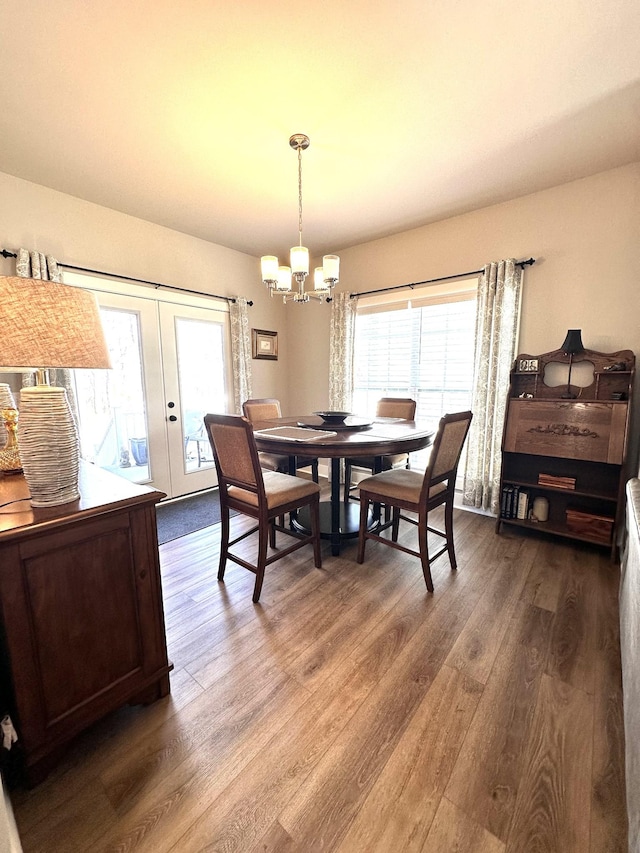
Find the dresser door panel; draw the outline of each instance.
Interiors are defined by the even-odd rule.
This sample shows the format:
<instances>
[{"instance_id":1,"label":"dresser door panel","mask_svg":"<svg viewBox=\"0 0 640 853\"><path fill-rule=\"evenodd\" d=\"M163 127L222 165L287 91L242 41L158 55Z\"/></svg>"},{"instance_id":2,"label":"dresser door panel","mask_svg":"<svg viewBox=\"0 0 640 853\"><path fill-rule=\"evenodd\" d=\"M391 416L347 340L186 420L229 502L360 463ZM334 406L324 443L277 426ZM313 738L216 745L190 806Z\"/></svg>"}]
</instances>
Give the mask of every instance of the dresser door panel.
<instances>
[{"instance_id":1,"label":"dresser door panel","mask_svg":"<svg viewBox=\"0 0 640 853\"><path fill-rule=\"evenodd\" d=\"M134 571L128 527L99 531L98 525L93 525L73 541L56 548L50 541L43 553L22 557L24 577L28 590L33 641L41 671L40 675L47 726L53 723L99 692L140 669L142 661L135 594Z\"/></svg>"},{"instance_id":2,"label":"dresser door panel","mask_svg":"<svg viewBox=\"0 0 640 853\"><path fill-rule=\"evenodd\" d=\"M14 682L22 735L31 752L38 755L38 748L83 728L89 720L94 719L144 685L147 673L153 674L166 659L160 652L162 636L155 636L160 626L157 615L141 614L141 607L147 607L156 593L151 584L156 572L147 555L141 564L136 564L135 551L142 555L143 547L133 543L129 512L121 512L30 539L11 549L14 559L5 576L8 585L3 592L16 604L5 616L10 637L8 643L15 670ZM131 515L145 517L144 510ZM145 625L152 633L145 637Z\"/></svg>"}]
</instances>

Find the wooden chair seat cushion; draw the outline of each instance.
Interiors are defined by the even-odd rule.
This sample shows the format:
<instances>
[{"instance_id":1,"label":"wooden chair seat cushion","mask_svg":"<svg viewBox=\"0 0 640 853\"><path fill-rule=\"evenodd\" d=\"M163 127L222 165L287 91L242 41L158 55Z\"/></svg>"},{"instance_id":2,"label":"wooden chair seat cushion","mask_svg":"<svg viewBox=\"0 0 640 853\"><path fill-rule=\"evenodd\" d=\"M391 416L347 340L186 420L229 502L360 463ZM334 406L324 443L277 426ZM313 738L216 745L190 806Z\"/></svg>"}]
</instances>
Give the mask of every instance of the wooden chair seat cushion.
<instances>
[{"instance_id":1,"label":"wooden chair seat cushion","mask_svg":"<svg viewBox=\"0 0 640 853\"><path fill-rule=\"evenodd\" d=\"M263 481L269 510L297 501L301 501L310 496L320 491L318 484L308 480L273 471L265 471ZM228 496L235 501L239 501L254 507L258 508L258 499L257 494L231 485L228 489Z\"/></svg>"},{"instance_id":2,"label":"wooden chair seat cushion","mask_svg":"<svg viewBox=\"0 0 640 853\"><path fill-rule=\"evenodd\" d=\"M387 470L391 468L406 466L408 454L403 453L385 456L382 459L382 470ZM350 457L345 461L353 468L365 468L369 470L375 470L376 457Z\"/></svg>"},{"instance_id":3,"label":"wooden chair seat cushion","mask_svg":"<svg viewBox=\"0 0 640 853\"><path fill-rule=\"evenodd\" d=\"M365 479L359 483L360 492L367 492L375 501L379 498L381 503L399 501L403 503L419 503L424 480L424 473L401 468L389 470ZM447 487L445 483L437 483L429 490L429 501L446 491Z\"/></svg>"},{"instance_id":4,"label":"wooden chair seat cushion","mask_svg":"<svg viewBox=\"0 0 640 853\"><path fill-rule=\"evenodd\" d=\"M276 471L282 473L288 473L289 467L289 460L288 456L264 452L259 452L258 455L261 468L271 471ZM314 459L306 457L296 457L296 467L300 468L312 465Z\"/></svg>"},{"instance_id":5,"label":"wooden chair seat cushion","mask_svg":"<svg viewBox=\"0 0 640 853\"><path fill-rule=\"evenodd\" d=\"M288 469L288 458L275 454L263 452L259 452L258 455L261 468L271 471L279 471L282 473L286 473Z\"/></svg>"}]
</instances>

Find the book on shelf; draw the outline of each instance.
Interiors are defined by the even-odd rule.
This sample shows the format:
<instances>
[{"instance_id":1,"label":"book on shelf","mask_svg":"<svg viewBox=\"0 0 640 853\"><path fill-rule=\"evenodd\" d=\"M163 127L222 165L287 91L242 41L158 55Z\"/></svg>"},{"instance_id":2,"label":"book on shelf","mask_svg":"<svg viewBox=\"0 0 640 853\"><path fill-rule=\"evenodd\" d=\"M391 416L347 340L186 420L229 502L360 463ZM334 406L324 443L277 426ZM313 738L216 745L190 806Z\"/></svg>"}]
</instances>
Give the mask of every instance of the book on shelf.
<instances>
[{"instance_id":1,"label":"book on shelf","mask_svg":"<svg viewBox=\"0 0 640 853\"><path fill-rule=\"evenodd\" d=\"M530 497L528 491L521 489L518 496L517 513L517 518L521 520L525 520L528 518Z\"/></svg>"},{"instance_id":2,"label":"book on shelf","mask_svg":"<svg viewBox=\"0 0 640 853\"><path fill-rule=\"evenodd\" d=\"M502 490L500 504L500 518L508 518L508 509L510 506L510 493L513 487L505 485Z\"/></svg>"},{"instance_id":3,"label":"book on shelf","mask_svg":"<svg viewBox=\"0 0 640 853\"><path fill-rule=\"evenodd\" d=\"M517 509L520 490L520 486L514 486L512 491L511 496L509 511L509 518L517 518Z\"/></svg>"},{"instance_id":4,"label":"book on shelf","mask_svg":"<svg viewBox=\"0 0 640 853\"><path fill-rule=\"evenodd\" d=\"M529 503L529 493L519 486L511 485L505 485L502 490L500 504L500 518L513 519L519 518L526 519L528 515Z\"/></svg>"},{"instance_id":5,"label":"book on shelf","mask_svg":"<svg viewBox=\"0 0 640 853\"><path fill-rule=\"evenodd\" d=\"M538 473L538 484L542 486L547 486L569 490L575 490L576 486L576 479L572 477L566 477L542 473Z\"/></svg>"}]
</instances>

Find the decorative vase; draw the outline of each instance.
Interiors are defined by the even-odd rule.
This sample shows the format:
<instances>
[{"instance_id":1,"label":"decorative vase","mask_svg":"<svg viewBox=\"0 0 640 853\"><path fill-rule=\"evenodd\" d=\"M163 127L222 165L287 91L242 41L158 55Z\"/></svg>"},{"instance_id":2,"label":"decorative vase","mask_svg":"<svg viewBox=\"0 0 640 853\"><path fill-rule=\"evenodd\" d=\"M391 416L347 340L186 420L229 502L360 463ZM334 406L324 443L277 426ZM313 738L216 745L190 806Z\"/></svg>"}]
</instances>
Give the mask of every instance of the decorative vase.
<instances>
[{"instance_id":1,"label":"decorative vase","mask_svg":"<svg viewBox=\"0 0 640 853\"><path fill-rule=\"evenodd\" d=\"M6 409L15 409L16 405L9 385L5 383L0 383L0 411ZM0 422L0 448L3 448L7 442L7 432L4 423Z\"/></svg>"},{"instance_id":2,"label":"decorative vase","mask_svg":"<svg viewBox=\"0 0 640 853\"><path fill-rule=\"evenodd\" d=\"M147 451L147 439L146 438L131 438L130 441L131 451L137 466L146 465L148 460Z\"/></svg>"},{"instance_id":3,"label":"decorative vase","mask_svg":"<svg viewBox=\"0 0 640 853\"><path fill-rule=\"evenodd\" d=\"M19 473L22 471L17 438L18 410L12 407L7 407L2 409L0 413L2 417L3 428L7 437L6 443L0 451L0 471L6 474Z\"/></svg>"},{"instance_id":4,"label":"decorative vase","mask_svg":"<svg viewBox=\"0 0 640 853\"><path fill-rule=\"evenodd\" d=\"M540 522L545 522L548 520L549 512L549 502L547 498L542 496L537 496L533 502L533 515L536 520Z\"/></svg>"}]
</instances>

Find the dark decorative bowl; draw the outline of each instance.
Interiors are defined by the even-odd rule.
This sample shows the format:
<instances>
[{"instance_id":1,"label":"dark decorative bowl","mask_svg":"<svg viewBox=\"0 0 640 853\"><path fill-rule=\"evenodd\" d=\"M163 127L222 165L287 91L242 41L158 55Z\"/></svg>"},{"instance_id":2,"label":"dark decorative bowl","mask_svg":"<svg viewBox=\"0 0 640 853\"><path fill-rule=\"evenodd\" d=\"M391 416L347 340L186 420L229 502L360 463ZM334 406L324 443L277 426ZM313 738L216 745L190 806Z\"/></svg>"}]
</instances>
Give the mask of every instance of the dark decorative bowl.
<instances>
[{"instance_id":1,"label":"dark decorative bowl","mask_svg":"<svg viewBox=\"0 0 640 853\"><path fill-rule=\"evenodd\" d=\"M348 412L326 411L317 411L312 413L322 418L323 422L327 424L340 424L344 423L345 419L352 414Z\"/></svg>"}]
</instances>

